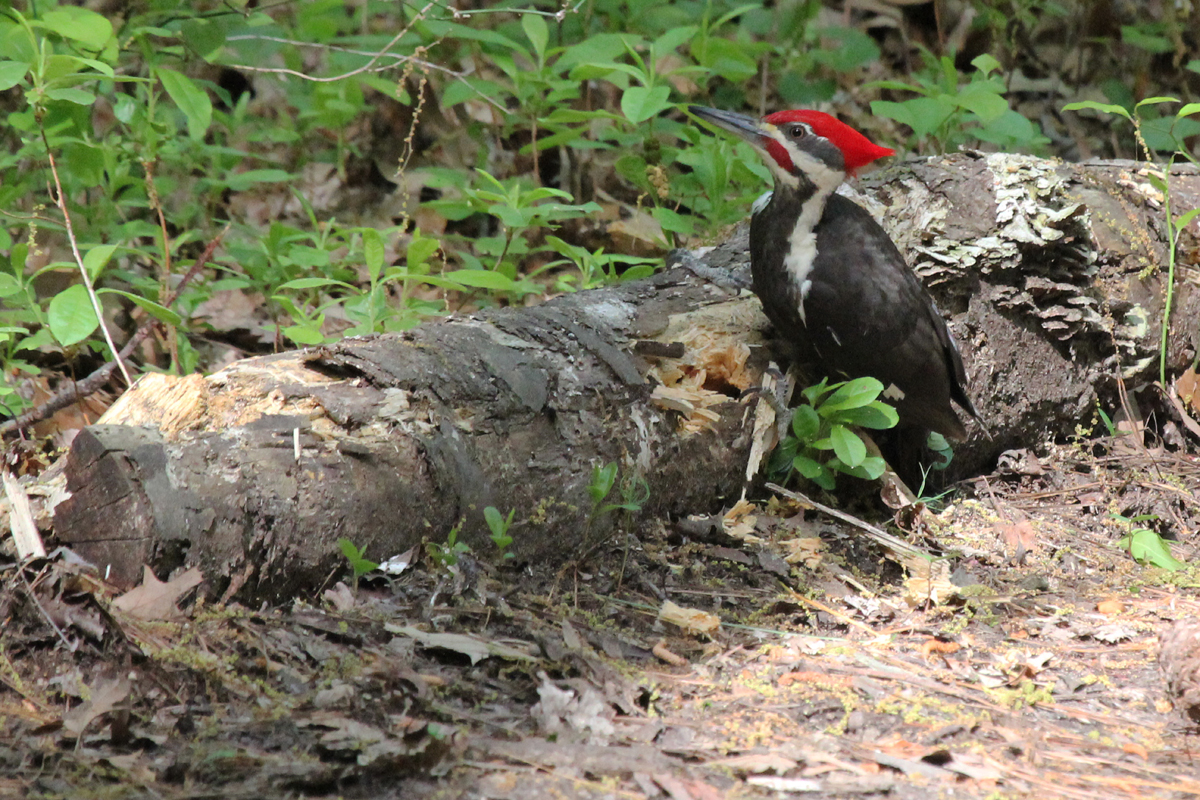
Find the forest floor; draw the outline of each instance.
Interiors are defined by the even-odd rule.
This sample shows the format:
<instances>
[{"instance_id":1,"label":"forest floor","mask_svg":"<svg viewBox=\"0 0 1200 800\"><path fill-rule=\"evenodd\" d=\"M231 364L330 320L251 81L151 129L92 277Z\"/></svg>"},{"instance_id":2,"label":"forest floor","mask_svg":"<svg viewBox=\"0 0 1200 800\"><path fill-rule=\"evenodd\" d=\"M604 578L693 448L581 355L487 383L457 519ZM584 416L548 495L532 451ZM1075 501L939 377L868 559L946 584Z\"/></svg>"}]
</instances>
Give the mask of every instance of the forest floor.
<instances>
[{"instance_id":1,"label":"forest floor","mask_svg":"<svg viewBox=\"0 0 1200 800\"><path fill-rule=\"evenodd\" d=\"M1157 664L1159 634L1175 620L1200 617L1195 567L1175 573L1138 565L1116 543L1129 530L1112 513L1157 515L1177 530L1195 531L1200 459L1142 448L1127 437L1006 457L1001 472L959 485L937 510L919 506L897 516L911 543L937 560L900 565L853 526L787 498L771 497L718 520L654 521L567 565L497 564L464 552L451 567L421 552L396 576L329 585L316 597L261 609L184 602L199 575L141 587L118 601L98 577L63 556L3 570L0 597L6 648L0 655L0 796L55 798L363 797L380 798L728 798L816 796L1120 798L1200 796L1200 737L1170 705ZM1176 555L1196 564L1197 540L1174 542ZM862 515L880 517L881 504L867 500Z\"/></svg>"}]
</instances>

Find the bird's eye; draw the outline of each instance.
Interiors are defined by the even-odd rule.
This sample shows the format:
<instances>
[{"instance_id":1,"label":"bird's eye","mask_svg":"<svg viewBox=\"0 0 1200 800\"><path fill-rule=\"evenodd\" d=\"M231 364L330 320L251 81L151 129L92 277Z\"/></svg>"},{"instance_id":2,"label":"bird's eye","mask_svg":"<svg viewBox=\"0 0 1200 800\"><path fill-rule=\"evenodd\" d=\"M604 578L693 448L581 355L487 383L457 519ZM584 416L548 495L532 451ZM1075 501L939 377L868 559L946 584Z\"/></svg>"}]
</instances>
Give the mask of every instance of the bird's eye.
<instances>
[{"instance_id":1,"label":"bird's eye","mask_svg":"<svg viewBox=\"0 0 1200 800\"><path fill-rule=\"evenodd\" d=\"M798 124L791 126L789 134L792 138L797 139L803 138L808 132L805 126Z\"/></svg>"}]
</instances>

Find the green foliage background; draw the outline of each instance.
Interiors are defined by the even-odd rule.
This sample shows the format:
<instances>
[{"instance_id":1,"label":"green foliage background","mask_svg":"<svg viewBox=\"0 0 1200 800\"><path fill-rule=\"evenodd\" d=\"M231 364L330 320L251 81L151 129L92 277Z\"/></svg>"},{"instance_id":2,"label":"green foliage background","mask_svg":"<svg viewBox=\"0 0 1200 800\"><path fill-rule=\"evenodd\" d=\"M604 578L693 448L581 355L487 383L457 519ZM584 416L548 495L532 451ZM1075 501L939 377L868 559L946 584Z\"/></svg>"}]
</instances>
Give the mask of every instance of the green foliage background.
<instances>
[{"instance_id":1,"label":"green foliage background","mask_svg":"<svg viewBox=\"0 0 1200 800\"><path fill-rule=\"evenodd\" d=\"M1105 104L1138 113L1148 149L1195 154L1200 122L1178 111L1200 95L1197 15L1166 3L1158 16L1098 19L1088 3L1033 1L939 3L939 16L956 10L961 24L951 31L919 6L886 18L815 1L643 3L602 0L455 8L442 3L357 2L201 3L149 0L103 14L64 2L11 3L0 14L0 100L6 113L0 162L0 414L17 415L63 376L81 376L113 356L138 327L157 321L149 341L128 358L130 370L205 371L223 357L405 328L461 306L519 302L648 274L668 247L711 236L742 218L769 178L746 146L701 132L681 110L692 102L756 113L807 104L837 113L876 139L922 155L967 146L1048 154L1139 156L1132 126L1115 130L1099 110ZM250 334L238 336L212 322L212 307L244 298ZM1077 115L1059 113L1069 101L1093 103ZM1136 104L1163 92L1179 104ZM195 262L216 241L211 260Z\"/></svg>"}]
</instances>

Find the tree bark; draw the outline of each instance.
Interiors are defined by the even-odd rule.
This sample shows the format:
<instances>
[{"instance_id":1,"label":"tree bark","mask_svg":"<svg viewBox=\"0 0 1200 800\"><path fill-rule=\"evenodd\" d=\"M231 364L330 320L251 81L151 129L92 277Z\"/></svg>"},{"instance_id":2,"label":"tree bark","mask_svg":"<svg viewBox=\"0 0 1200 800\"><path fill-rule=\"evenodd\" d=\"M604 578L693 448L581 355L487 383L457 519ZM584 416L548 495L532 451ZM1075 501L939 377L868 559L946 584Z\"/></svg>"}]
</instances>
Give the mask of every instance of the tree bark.
<instances>
[{"instance_id":1,"label":"tree bark","mask_svg":"<svg viewBox=\"0 0 1200 800\"><path fill-rule=\"evenodd\" d=\"M502 309L425 324L409 332L346 340L335 345L245 360L207 378L148 376L122 397L100 423L79 433L65 462L70 497L56 508L57 536L127 585L137 581L144 562L163 576L181 566L201 565L211 594L270 600L319 585L345 563L335 540L346 537L377 561L426 541L444 541L452 527L478 552L490 548L482 509L516 510L513 550L522 558L564 559L606 534L614 515L595 515L588 488L595 467L615 461L625 479L642 478L650 489L643 516L712 512L741 495L758 400L736 400L741 390L757 384L772 353L758 300L676 268L643 281L560 297L537 307ZM1112 403L1119 376L1133 387L1155 380L1166 274L1163 201L1139 164L1110 162L1073 165L1021 156L969 153L903 163L862 181L851 194L879 216L946 313L967 365L969 392L987 425L957 450L953 470L959 476L990 468L1000 452L1071 435L1092 422L1098 403ZM1167 368L1181 370L1195 358L1200 302L1191 278L1200 259L1196 222L1181 235ZM1175 168L1169 201L1177 214L1200 203L1200 176L1194 168ZM702 258L720 271L745 269L745 228Z\"/></svg>"}]
</instances>

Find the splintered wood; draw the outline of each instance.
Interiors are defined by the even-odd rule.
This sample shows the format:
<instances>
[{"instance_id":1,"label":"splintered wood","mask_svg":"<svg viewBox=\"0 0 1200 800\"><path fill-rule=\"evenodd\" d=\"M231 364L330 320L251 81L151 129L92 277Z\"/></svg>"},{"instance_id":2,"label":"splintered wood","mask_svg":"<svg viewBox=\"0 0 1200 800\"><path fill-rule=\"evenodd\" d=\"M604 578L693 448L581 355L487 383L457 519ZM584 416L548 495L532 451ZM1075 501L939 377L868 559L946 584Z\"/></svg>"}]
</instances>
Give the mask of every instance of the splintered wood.
<instances>
[{"instance_id":1,"label":"splintered wood","mask_svg":"<svg viewBox=\"0 0 1200 800\"><path fill-rule=\"evenodd\" d=\"M685 314L673 315L666 329L656 339L663 342L679 342L685 346L685 354L679 359L664 358L650 368L646 375L658 383L651 396L657 406L681 413L680 432L686 434L697 433L711 427L721 416L712 408L728 402L747 389L758 385L760 373L747 365L753 348L764 343L761 334L763 313L756 298L741 297Z\"/></svg>"},{"instance_id":2,"label":"splintered wood","mask_svg":"<svg viewBox=\"0 0 1200 800\"><path fill-rule=\"evenodd\" d=\"M320 404L310 397L286 399L279 390L279 385L310 386L331 384L337 381L308 367L302 351L288 355L252 358L237 362L210 376L150 374L142 376L132 389L120 397L99 420L100 424L152 426L170 440L181 432L222 430L250 424L267 415L284 414L300 415L312 418L321 416Z\"/></svg>"}]
</instances>

